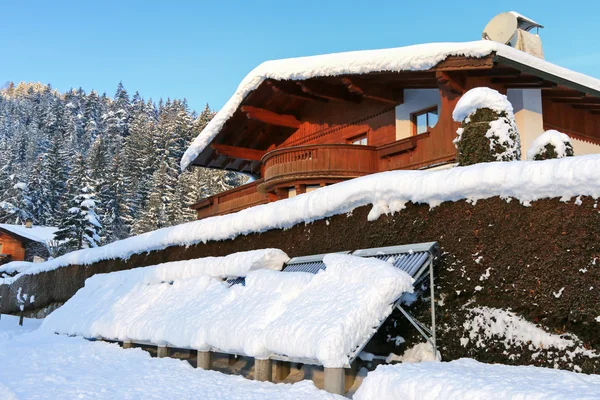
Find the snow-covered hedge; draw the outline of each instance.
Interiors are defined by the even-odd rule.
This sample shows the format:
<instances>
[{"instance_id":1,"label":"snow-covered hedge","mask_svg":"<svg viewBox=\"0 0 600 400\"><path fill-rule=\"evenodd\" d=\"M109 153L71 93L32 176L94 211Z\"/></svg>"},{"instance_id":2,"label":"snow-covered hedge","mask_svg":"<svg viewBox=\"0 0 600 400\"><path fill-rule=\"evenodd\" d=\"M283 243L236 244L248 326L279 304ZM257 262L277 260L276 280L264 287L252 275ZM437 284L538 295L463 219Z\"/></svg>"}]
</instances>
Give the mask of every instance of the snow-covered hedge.
<instances>
[{"instance_id":1,"label":"snow-covered hedge","mask_svg":"<svg viewBox=\"0 0 600 400\"><path fill-rule=\"evenodd\" d=\"M212 348L235 354L243 354L258 358L267 358L273 353L318 360L327 367L342 367L348 360L348 355L373 333L373 328L391 312L391 304L405 292L412 292L413 279L402 271L383 261L331 253L324 258L327 269L315 275L301 272L282 272L265 269L248 272L246 286L236 285L232 286L208 275L191 273L191 269L170 275L164 281L166 270L152 267L93 276L77 294L46 318L41 329L52 332L90 337L102 336L110 339L148 341L158 344L168 343L174 346L207 350Z\"/></svg>"},{"instance_id":2,"label":"snow-covered hedge","mask_svg":"<svg viewBox=\"0 0 600 400\"><path fill-rule=\"evenodd\" d=\"M453 113L453 120L463 123L457 132L458 137L454 140L457 150L457 160L459 165L463 166L486 162L519 160L521 156L520 139L517 129L512 106L506 97L493 89L485 87L477 87L464 94L457 104Z\"/></svg>"},{"instance_id":3,"label":"snow-covered hedge","mask_svg":"<svg viewBox=\"0 0 600 400\"><path fill-rule=\"evenodd\" d=\"M535 139L527 153L527 160L542 160L560 158L574 156L573 147L569 136L561 132L554 130L548 130L540 135Z\"/></svg>"},{"instance_id":4,"label":"snow-covered hedge","mask_svg":"<svg viewBox=\"0 0 600 400\"><path fill-rule=\"evenodd\" d=\"M528 399L561 400L566 399L597 399L600 392L600 376L580 374L566 371L527 366L510 366L498 364L484 364L471 359L461 359L450 362L427 362L411 364L382 365L368 375L355 395L353 400L439 399L459 399L482 400L495 399L499 400Z\"/></svg>"},{"instance_id":5,"label":"snow-covered hedge","mask_svg":"<svg viewBox=\"0 0 600 400\"><path fill-rule=\"evenodd\" d=\"M514 198L526 205L538 199L559 197L565 199L578 196L600 197L600 177L596 171L600 170L600 155L588 155L541 162L530 162L526 161L491 163L434 171L393 171L374 174L328 186L306 194L283 200L246 209L236 213L208 218L146 233L100 247L73 252L43 263L13 262L0 267L0 277L4 270L17 271L17 276L0 279L0 283L10 284L25 274L34 274L70 265L89 265L103 260L126 259L133 255L174 246L188 246L203 242L232 239L240 235L276 229L285 229L301 223L307 223L339 214L347 213L360 206L374 205L368 220L376 220L380 215L401 211L408 202L427 204L434 207L445 201L467 200L472 201L499 196L503 198Z\"/></svg>"}]
</instances>

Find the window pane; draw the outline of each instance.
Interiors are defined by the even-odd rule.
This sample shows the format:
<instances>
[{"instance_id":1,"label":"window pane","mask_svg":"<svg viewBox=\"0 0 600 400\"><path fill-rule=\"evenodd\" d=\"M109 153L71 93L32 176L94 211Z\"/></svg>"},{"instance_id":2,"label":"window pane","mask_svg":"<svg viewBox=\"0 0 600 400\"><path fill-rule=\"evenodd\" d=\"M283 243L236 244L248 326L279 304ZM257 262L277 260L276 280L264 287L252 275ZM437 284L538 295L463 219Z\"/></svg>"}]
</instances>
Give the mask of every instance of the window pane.
<instances>
[{"instance_id":1,"label":"window pane","mask_svg":"<svg viewBox=\"0 0 600 400\"><path fill-rule=\"evenodd\" d=\"M419 134L427 132L427 114L425 113L416 116L416 133Z\"/></svg>"},{"instance_id":2,"label":"window pane","mask_svg":"<svg viewBox=\"0 0 600 400\"><path fill-rule=\"evenodd\" d=\"M352 144L359 145L367 145L367 138L366 136L364 137L358 138L353 141Z\"/></svg>"},{"instance_id":3,"label":"window pane","mask_svg":"<svg viewBox=\"0 0 600 400\"><path fill-rule=\"evenodd\" d=\"M437 124L438 120L438 114L437 109L434 111L432 111L428 113L428 126L429 128L433 127Z\"/></svg>"}]
</instances>

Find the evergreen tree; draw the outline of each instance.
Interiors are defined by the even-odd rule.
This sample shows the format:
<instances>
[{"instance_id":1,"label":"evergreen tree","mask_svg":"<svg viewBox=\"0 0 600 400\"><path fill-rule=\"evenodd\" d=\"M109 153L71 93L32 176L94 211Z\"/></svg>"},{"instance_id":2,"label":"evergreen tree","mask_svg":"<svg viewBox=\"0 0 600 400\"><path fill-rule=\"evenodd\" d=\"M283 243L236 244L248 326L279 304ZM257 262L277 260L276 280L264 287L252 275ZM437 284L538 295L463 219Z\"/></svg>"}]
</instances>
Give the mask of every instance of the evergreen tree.
<instances>
[{"instance_id":1,"label":"evergreen tree","mask_svg":"<svg viewBox=\"0 0 600 400\"><path fill-rule=\"evenodd\" d=\"M68 184L69 192L75 194L69 201L69 207L66 218L61 223L58 230L55 235L56 240L64 242L66 248L70 250L74 250L91 247L97 247L100 241L100 234L102 227L95 212L96 206L94 183L88 174L85 163L85 159L80 152L76 157Z\"/></svg>"}]
</instances>

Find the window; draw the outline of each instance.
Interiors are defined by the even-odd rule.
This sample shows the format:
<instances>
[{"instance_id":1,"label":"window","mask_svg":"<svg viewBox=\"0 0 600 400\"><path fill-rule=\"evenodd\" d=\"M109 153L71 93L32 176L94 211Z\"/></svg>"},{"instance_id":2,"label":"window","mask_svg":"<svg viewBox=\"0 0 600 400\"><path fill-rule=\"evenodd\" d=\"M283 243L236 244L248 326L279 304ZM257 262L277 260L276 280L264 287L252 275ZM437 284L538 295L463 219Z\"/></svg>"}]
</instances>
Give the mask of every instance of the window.
<instances>
[{"instance_id":1,"label":"window","mask_svg":"<svg viewBox=\"0 0 600 400\"><path fill-rule=\"evenodd\" d=\"M358 145L368 145L367 135L360 135L362 136L355 137L348 140L351 144Z\"/></svg>"},{"instance_id":2,"label":"window","mask_svg":"<svg viewBox=\"0 0 600 400\"><path fill-rule=\"evenodd\" d=\"M414 127L414 134L421 134L427 132L438 123L438 110L436 106L432 108L426 109L412 114L412 119Z\"/></svg>"}]
</instances>

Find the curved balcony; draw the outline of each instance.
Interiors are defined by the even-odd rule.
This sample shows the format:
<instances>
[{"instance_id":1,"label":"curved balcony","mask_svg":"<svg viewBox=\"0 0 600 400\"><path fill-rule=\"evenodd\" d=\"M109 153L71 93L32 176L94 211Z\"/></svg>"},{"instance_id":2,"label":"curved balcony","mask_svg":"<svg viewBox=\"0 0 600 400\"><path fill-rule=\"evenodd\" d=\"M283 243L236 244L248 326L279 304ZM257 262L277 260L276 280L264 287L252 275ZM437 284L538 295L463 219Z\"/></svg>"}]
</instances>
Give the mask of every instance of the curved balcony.
<instances>
[{"instance_id":1,"label":"curved balcony","mask_svg":"<svg viewBox=\"0 0 600 400\"><path fill-rule=\"evenodd\" d=\"M319 144L277 149L266 154L262 157L263 171L263 182L259 190L263 192L274 192L278 189L294 187L296 185L325 185L378 172L378 157L375 147L347 144Z\"/></svg>"}]
</instances>

